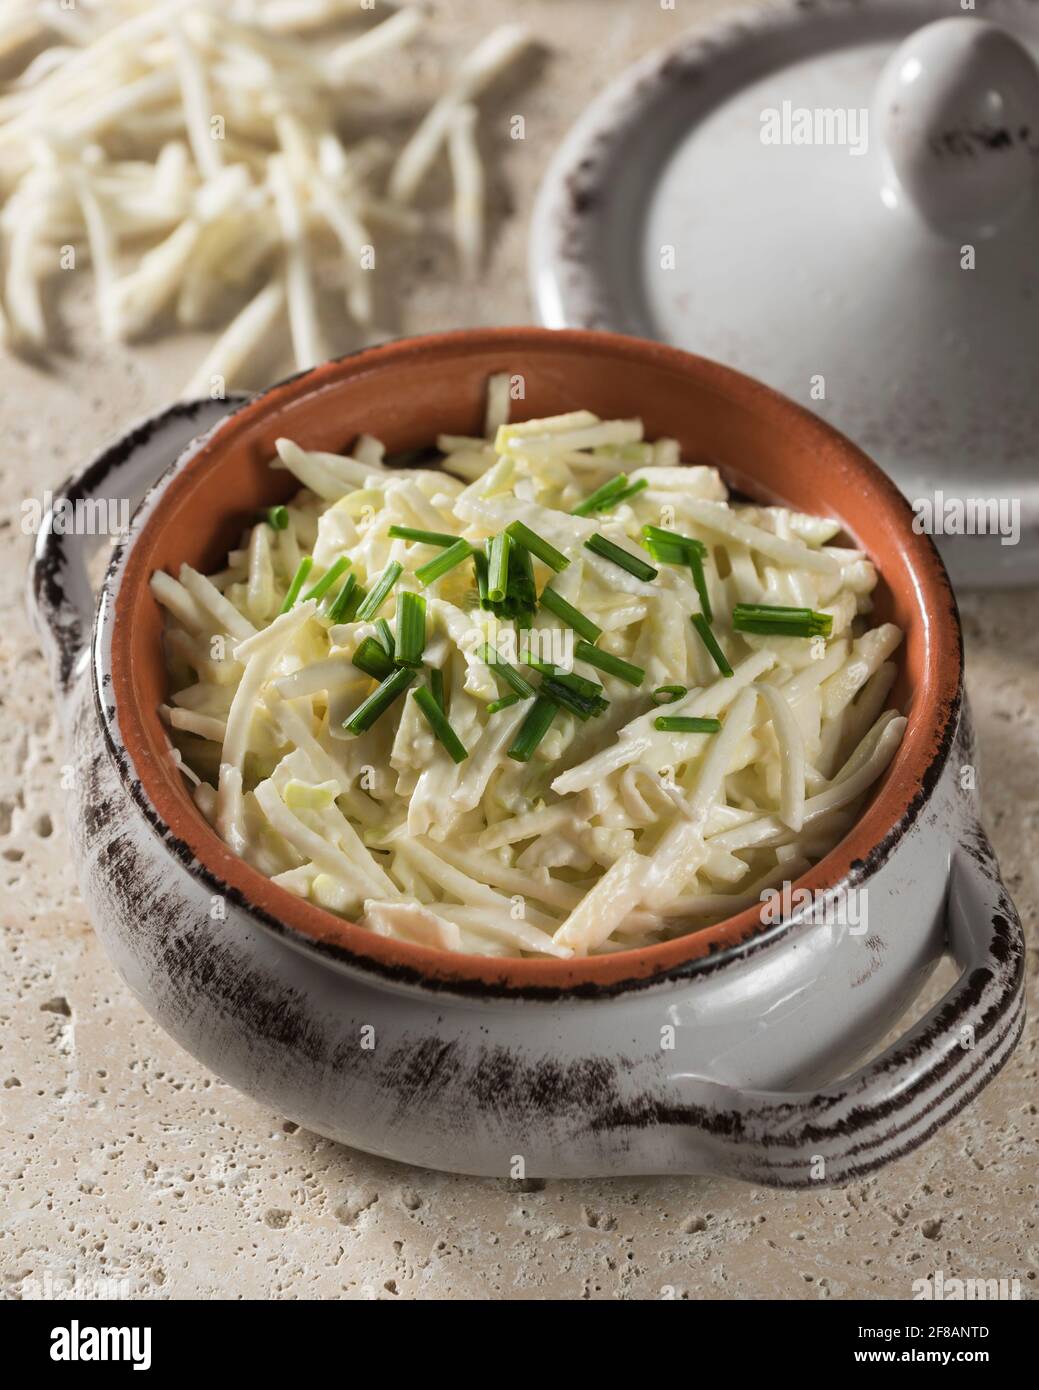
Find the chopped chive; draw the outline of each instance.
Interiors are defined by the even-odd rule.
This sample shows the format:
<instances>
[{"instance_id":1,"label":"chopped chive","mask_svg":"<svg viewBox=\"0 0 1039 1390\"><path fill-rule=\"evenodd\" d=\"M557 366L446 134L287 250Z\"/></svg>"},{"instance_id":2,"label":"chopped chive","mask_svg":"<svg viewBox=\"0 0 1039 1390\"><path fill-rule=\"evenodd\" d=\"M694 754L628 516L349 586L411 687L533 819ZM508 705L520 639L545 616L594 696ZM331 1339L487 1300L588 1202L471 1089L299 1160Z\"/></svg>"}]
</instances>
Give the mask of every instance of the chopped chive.
<instances>
[{"instance_id":1,"label":"chopped chive","mask_svg":"<svg viewBox=\"0 0 1039 1390\"><path fill-rule=\"evenodd\" d=\"M460 763L468 757L468 751L458 737L438 703L431 689L423 686L413 692L413 698L427 721L436 738L445 748L455 763Z\"/></svg>"},{"instance_id":2,"label":"chopped chive","mask_svg":"<svg viewBox=\"0 0 1039 1390\"><path fill-rule=\"evenodd\" d=\"M526 716L508 753L509 757L520 762L528 761L547 733L558 710L557 705L551 700L539 694Z\"/></svg>"},{"instance_id":3,"label":"chopped chive","mask_svg":"<svg viewBox=\"0 0 1039 1390\"><path fill-rule=\"evenodd\" d=\"M456 539L435 558L416 569L415 574L420 583L425 587L448 572L466 559L473 551L472 546L463 539Z\"/></svg>"},{"instance_id":4,"label":"chopped chive","mask_svg":"<svg viewBox=\"0 0 1039 1390\"><path fill-rule=\"evenodd\" d=\"M386 619L382 618L376 621L375 626L378 640L387 656L393 657L395 646L394 636Z\"/></svg>"},{"instance_id":5,"label":"chopped chive","mask_svg":"<svg viewBox=\"0 0 1039 1390\"><path fill-rule=\"evenodd\" d=\"M489 566L486 552L476 548L472 551L481 608L495 613L498 617L514 619L520 628L530 627L537 607L537 597L530 555L522 546L514 543L509 550L505 601L492 601L489 596Z\"/></svg>"},{"instance_id":6,"label":"chopped chive","mask_svg":"<svg viewBox=\"0 0 1039 1390\"><path fill-rule=\"evenodd\" d=\"M584 615L550 587L546 587L541 593L540 604L551 613L589 642L595 642L603 631L590 619Z\"/></svg>"},{"instance_id":7,"label":"chopped chive","mask_svg":"<svg viewBox=\"0 0 1039 1390\"><path fill-rule=\"evenodd\" d=\"M659 563L682 565L688 563L691 554L706 556L707 548L704 543L693 538L686 537L662 527L646 524L641 529L642 544Z\"/></svg>"},{"instance_id":8,"label":"chopped chive","mask_svg":"<svg viewBox=\"0 0 1039 1390\"><path fill-rule=\"evenodd\" d=\"M575 692L587 698L597 699L602 696L603 688L598 682L571 672L553 671L549 667L549 673L553 679ZM602 703L608 704L607 700Z\"/></svg>"},{"instance_id":9,"label":"chopped chive","mask_svg":"<svg viewBox=\"0 0 1039 1390\"><path fill-rule=\"evenodd\" d=\"M388 529L389 537L396 538L438 546L452 546L459 537L448 534L402 526L393 524Z\"/></svg>"},{"instance_id":10,"label":"chopped chive","mask_svg":"<svg viewBox=\"0 0 1039 1390\"><path fill-rule=\"evenodd\" d=\"M833 617L807 608L788 607L759 604L738 604L733 608L732 619L734 630L761 634L798 637L831 636Z\"/></svg>"},{"instance_id":11,"label":"chopped chive","mask_svg":"<svg viewBox=\"0 0 1039 1390\"><path fill-rule=\"evenodd\" d=\"M304 594L303 601L308 601L312 599L321 599L345 570L350 566L351 562L347 556L340 556L316 584Z\"/></svg>"},{"instance_id":12,"label":"chopped chive","mask_svg":"<svg viewBox=\"0 0 1039 1390\"><path fill-rule=\"evenodd\" d=\"M518 694L513 693L502 697L490 702L486 707L487 714L493 714L511 706L520 701L522 697Z\"/></svg>"},{"instance_id":13,"label":"chopped chive","mask_svg":"<svg viewBox=\"0 0 1039 1390\"><path fill-rule=\"evenodd\" d=\"M514 521L507 526L506 531L513 541L555 571L560 572L570 564L567 557L520 521Z\"/></svg>"},{"instance_id":14,"label":"chopped chive","mask_svg":"<svg viewBox=\"0 0 1039 1390\"><path fill-rule=\"evenodd\" d=\"M479 599L481 608L489 610L490 604L487 591L488 581L488 573L487 558L485 552L478 549L473 549L472 557L476 576Z\"/></svg>"},{"instance_id":15,"label":"chopped chive","mask_svg":"<svg viewBox=\"0 0 1039 1390\"><path fill-rule=\"evenodd\" d=\"M440 709L446 714L447 710L443 671L439 668L433 667L430 671L429 681L430 687Z\"/></svg>"},{"instance_id":16,"label":"chopped chive","mask_svg":"<svg viewBox=\"0 0 1039 1390\"><path fill-rule=\"evenodd\" d=\"M670 541L661 541L646 535L648 527L643 527L641 544L658 564L685 565L688 561L688 553L680 542Z\"/></svg>"},{"instance_id":17,"label":"chopped chive","mask_svg":"<svg viewBox=\"0 0 1039 1390\"><path fill-rule=\"evenodd\" d=\"M583 721L609 710L609 700L602 698L602 688L597 681L591 681L585 676L578 676L571 671L555 671L548 667L549 674L541 681L541 693L559 705L563 705Z\"/></svg>"},{"instance_id":18,"label":"chopped chive","mask_svg":"<svg viewBox=\"0 0 1039 1390\"><path fill-rule=\"evenodd\" d=\"M722 729L721 721L716 718L705 718L686 716L659 716L654 721L654 727L661 732L704 733L717 733Z\"/></svg>"},{"instance_id":19,"label":"chopped chive","mask_svg":"<svg viewBox=\"0 0 1039 1390\"><path fill-rule=\"evenodd\" d=\"M352 621L358 607L364 596L364 590L358 583L355 574L350 573L336 598L329 609L327 616L329 621L332 625Z\"/></svg>"},{"instance_id":20,"label":"chopped chive","mask_svg":"<svg viewBox=\"0 0 1039 1390\"><path fill-rule=\"evenodd\" d=\"M656 705L673 703L684 697L688 692L687 687L677 684L669 684L658 687L653 691L652 698Z\"/></svg>"},{"instance_id":21,"label":"chopped chive","mask_svg":"<svg viewBox=\"0 0 1039 1390\"><path fill-rule=\"evenodd\" d=\"M420 666L425 643L426 613L426 600L422 595L409 591L400 594L397 613L394 659L397 664L413 667Z\"/></svg>"},{"instance_id":22,"label":"chopped chive","mask_svg":"<svg viewBox=\"0 0 1039 1390\"><path fill-rule=\"evenodd\" d=\"M634 686L641 685L646 676L644 669L615 655L599 650L587 641L581 640L576 644L575 657Z\"/></svg>"},{"instance_id":23,"label":"chopped chive","mask_svg":"<svg viewBox=\"0 0 1039 1390\"><path fill-rule=\"evenodd\" d=\"M488 549L488 597L492 603L502 603L506 599L508 588L509 559L512 542L508 530L495 535L491 540Z\"/></svg>"},{"instance_id":24,"label":"chopped chive","mask_svg":"<svg viewBox=\"0 0 1039 1390\"><path fill-rule=\"evenodd\" d=\"M702 614L709 625L713 620L713 612L703 566L703 558L698 552L689 551L687 559L700 600Z\"/></svg>"},{"instance_id":25,"label":"chopped chive","mask_svg":"<svg viewBox=\"0 0 1039 1390\"><path fill-rule=\"evenodd\" d=\"M701 613L692 615L691 620L693 625L723 677L733 677L733 670L725 656L705 616Z\"/></svg>"},{"instance_id":26,"label":"chopped chive","mask_svg":"<svg viewBox=\"0 0 1039 1390\"><path fill-rule=\"evenodd\" d=\"M628 488L628 478L626 474L620 473L600 486L571 511L571 515L582 517L588 516L598 511L606 510L615 505L617 497Z\"/></svg>"},{"instance_id":27,"label":"chopped chive","mask_svg":"<svg viewBox=\"0 0 1039 1390\"><path fill-rule=\"evenodd\" d=\"M615 496L612 503L611 510L623 502L628 500L633 496L645 490L649 485L648 480L644 479L640 479L626 487Z\"/></svg>"},{"instance_id":28,"label":"chopped chive","mask_svg":"<svg viewBox=\"0 0 1039 1390\"><path fill-rule=\"evenodd\" d=\"M610 561L642 581L649 582L657 577L658 570L597 533L584 543L586 548L602 558Z\"/></svg>"},{"instance_id":29,"label":"chopped chive","mask_svg":"<svg viewBox=\"0 0 1039 1390\"><path fill-rule=\"evenodd\" d=\"M521 546L513 544L510 548L506 602L499 609L501 616L514 618L521 629L531 627L537 607L537 596L531 554Z\"/></svg>"},{"instance_id":30,"label":"chopped chive","mask_svg":"<svg viewBox=\"0 0 1039 1390\"><path fill-rule=\"evenodd\" d=\"M479 651L479 657L500 677L506 682L516 694L524 698L530 698L536 694L534 687L510 664L501 660L495 650L489 644L485 644Z\"/></svg>"},{"instance_id":31,"label":"chopped chive","mask_svg":"<svg viewBox=\"0 0 1039 1390\"><path fill-rule=\"evenodd\" d=\"M366 596L357 611L357 619L367 621L373 619L402 572L403 566L398 561L391 561Z\"/></svg>"},{"instance_id":32,"label":"chopped chive","mask_svg":"<svg viewBox=\"0 0 1039 1390\"><path fill-rule=\"evenodd\" d=\"M391 655L387 653L376 638L369 636L359 643L351 659L354 666L377 680L382 681L395 670Z\"/></svg>"},{"instance_id":33,"label":"chopped chive","mask_svg":"<svg viewBox=\"0 0 1039 1390\"><path fill-rule=\"evenodd\" d=\"M264 514L264 519L276 532L287 529L289 522L289 513L287 507L283 505L269 507Z\"/></svg>"},{"instance_id":34,"label":"chopped chive","mask_svg":"<svg viewBox=\"0 0 1039 1390\"><path fill-rule=\"evenodd\" d=\"M308 576L313 564L312 556L304 556L300 561L281 608L279 615L286 613L293 607Z\"/></svg>"},{"instance_id":35,"label":"chopped chive","mask_svg":"<svg viewBox=\"0 0 1039 1390\"><path fill-rule=\"evenodd\" d=\"M385 678L381 683L357 708L342 725L349 733L358 734L366 732L386 711L413 681L415 672L407 668L399 668Z\"/></svg>"},{"instance_id":36,"label":"chopped chive","mask_svg":"<svg viewBox=\"0 0 1039 1390\"><path fill-rule=\"evenodd\" d=\"M565 675L558 677L546 676L541 683L540 695L571 711L583 722L589 718L602 715L610 704L599 694L590 694L576 688ZM596 691L601 692L601 687L595 686Z\"/></svg>"}]
</instances>

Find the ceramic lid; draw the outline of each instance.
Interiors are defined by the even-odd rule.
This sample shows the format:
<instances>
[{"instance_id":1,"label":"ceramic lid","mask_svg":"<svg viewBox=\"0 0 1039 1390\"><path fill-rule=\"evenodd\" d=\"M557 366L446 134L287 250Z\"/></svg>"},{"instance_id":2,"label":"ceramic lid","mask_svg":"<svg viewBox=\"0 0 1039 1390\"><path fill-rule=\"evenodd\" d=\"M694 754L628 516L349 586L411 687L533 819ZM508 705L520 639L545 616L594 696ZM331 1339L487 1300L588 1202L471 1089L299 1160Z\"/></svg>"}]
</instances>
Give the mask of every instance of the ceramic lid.
<instances>
[{"instance_id":1,"label":"ceramic lid","mask_svg":"<svg viewBox=\"0 0 1039 1390\"><path fill-rule=\"evenodd\" d=\"M844 430L891 474L918 508L919 527L933 533L958 584L981 585L1039 581L1039 198L1035 197L1039 149L1039 7L1019 0L998 0L952 16L943 0L869 0L865 3L803 3L743 19L713 33L691 35L627 73L590 108L561 148L541 191L532 231L531 272L540 319L549 326L597 327L658 338L731 364L766 381Z\"/></svg>"}]
</instances>

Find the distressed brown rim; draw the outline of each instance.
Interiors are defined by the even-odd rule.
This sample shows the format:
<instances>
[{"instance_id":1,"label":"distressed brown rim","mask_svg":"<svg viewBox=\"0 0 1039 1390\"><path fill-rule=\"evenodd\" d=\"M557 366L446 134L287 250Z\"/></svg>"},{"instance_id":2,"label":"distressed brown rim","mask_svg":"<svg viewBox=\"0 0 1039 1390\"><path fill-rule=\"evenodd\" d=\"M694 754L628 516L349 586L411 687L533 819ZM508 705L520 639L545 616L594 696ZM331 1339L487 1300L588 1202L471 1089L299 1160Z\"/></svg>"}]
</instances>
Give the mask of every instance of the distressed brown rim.
<instances>
[{"instance_id":1,"label":"distressed brown rim","mask_svg":"<svg viewBox=\"0 0 1039 1390\"><path fill-rule=\"evenodd\" d=\"M375 374L397 373L404 391L408 372L423 361L496 371L504 358L518 366L542 356L593 359L605 372L636 364L674 382L674 390L694 385L737 411L795 439L800 453L836 476L860 522L841 519L890 584L918 668L905 739L883 781L852 832L795 886L827 892L860 880L886 859L926 802L948 755L958 715L962 660L958 615L947 577L931 540L913 531L911 509L890 480L863 453L831 427L781 395L729 368L654 342L595 332L524 327L463 331L404 340L324 364L273 387L233 413L198 448L178 461L143 505L129 542L115 559L108 583L115 585L109 690L95 692L122 776L164 840L198 875L292 940L344 965L371 970L407 982L478 993L534 995L616 993L764 946L784 934L786 927L765 929L753 907L714 926L651 948L571 961L506 959L451 953L374 936L279 888L232 853L193 809L170 765L155 756L157 713L141 704L134 658L132 617L140 603L153 603L147 588L152 550L175 506L185 503L203 470L217 467L222 455L308 397L325 396ZM782 481L750 471L737 480L782 498Z\"/></svg>"}]
</instances>

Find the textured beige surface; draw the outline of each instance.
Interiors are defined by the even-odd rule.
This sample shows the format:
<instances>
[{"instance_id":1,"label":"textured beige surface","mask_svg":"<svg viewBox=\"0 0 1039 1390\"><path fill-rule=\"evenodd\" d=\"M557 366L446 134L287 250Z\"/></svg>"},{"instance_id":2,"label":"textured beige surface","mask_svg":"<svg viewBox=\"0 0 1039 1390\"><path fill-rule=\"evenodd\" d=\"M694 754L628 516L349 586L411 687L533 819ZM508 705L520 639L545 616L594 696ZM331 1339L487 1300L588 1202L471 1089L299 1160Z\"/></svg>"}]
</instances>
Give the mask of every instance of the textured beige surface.
<instances>
[{"instance_id":1,"label":"textured beige surface","mask_svg":"<svg viewBox=\"0 0 1039 1390\"><path fill-rule=\"evenodd\" d=\"M183 339L128 351L101 348L90 330L80 285L60 300L75 346L44 371L0 356L0 535L5 618L0 628L0 1130L0 1296L32 1296L73 1278L121 1280L132 1297L600 1298L909 1297L912 1280L940 1268L946 1275L1019 1278L1026 1298L1039 1288L1039 1217L1036 1206L1037 1055L1032 1025L1011 1063L982 1098L920 1152L852 1188L788 1196L710 1179L550 1182L535 1191L407 1169L337 1147L268 1113L210 1075L154 1027L119 981L95 941L76 891L62 823L62 749L44 687L44 666L21 610L22 575L28 550L19 503L63 478L115 430L171 398L194 364L201 339ZM494 116L526 115L527 140L503 147L491 178L496 240L492 263L477 291L459 294L440 242L424 242L399 260L405 305L397 328L408 331L529 319L524 268L526 222L537 177L561 133L603 81L636 55L720 7L679 0L673 14L651 0L572 0L521 7L552 41L552 54L509 88ZM1039 640L1032 595L994 595L965 602L970 688L979 730L987 821L1032 941L1033 1017L1039 809ZM486 3L437 4L443 43L468 43L508 7Z\"/></svg>"}]
</instances>

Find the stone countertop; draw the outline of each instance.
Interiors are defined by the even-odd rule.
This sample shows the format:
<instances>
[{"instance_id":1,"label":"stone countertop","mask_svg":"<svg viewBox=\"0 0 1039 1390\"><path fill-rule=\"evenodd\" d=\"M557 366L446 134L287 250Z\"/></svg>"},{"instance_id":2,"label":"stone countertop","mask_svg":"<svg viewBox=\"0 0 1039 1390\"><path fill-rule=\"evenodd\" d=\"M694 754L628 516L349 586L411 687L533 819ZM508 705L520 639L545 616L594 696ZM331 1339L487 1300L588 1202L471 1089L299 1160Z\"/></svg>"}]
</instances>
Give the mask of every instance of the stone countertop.
<instances>
[{"instance_id":1,"label":"stone countertop","mask_svg":"<svg viewBox=\"0 0 1039 1390\"><path fill-rule=\"evenodd\" d=\"M913 1280L941 1269L947 1277L1019 1278L1024 1298L1039 1289L1036 1033L1031 1026L1008 1066L980 1098L920 1151L847 1189L791 1194L698 1178L512 1184L414 1170L339 1147L254 1104L205 1071L152 1023L118 979L97 944L76 889L62 823L64 751L44 688L45 667L22 610L22 580L28 551L20 503L56 484L112 434L170 399L190 374L204 340L191 334L129 349L104 347L91 330L85 284L60 297L71 346L44 368L0 356L0 535L5 621L0 632L0 913L0 1113L5 1139L0 1179L0 1297L40 1296L82 1279L89 1290L141 1297L294 1298L908 1298ZM651 0L525 0L521 13L551 45L496 102L497 115L524 114L527 139L490 145L493 251L476 291L459 295L449 255L434 237L401 257L394 268L400 314L386 319L394 333L530 320L524 263L527 220L540 172L568 125L608 78L655 45L727 8L715 0L677 0L673 11ZM1034 847L1039 818L1039 627L1027 618L1028 595L996 593L964 600L969 686L978 728L987 823L1035 949L1039 878ZM414 62L416 84L429 80L446 52L463 48L516 8L501 1L434 3L436 46Z\"/></svg>"}]
</instances>

